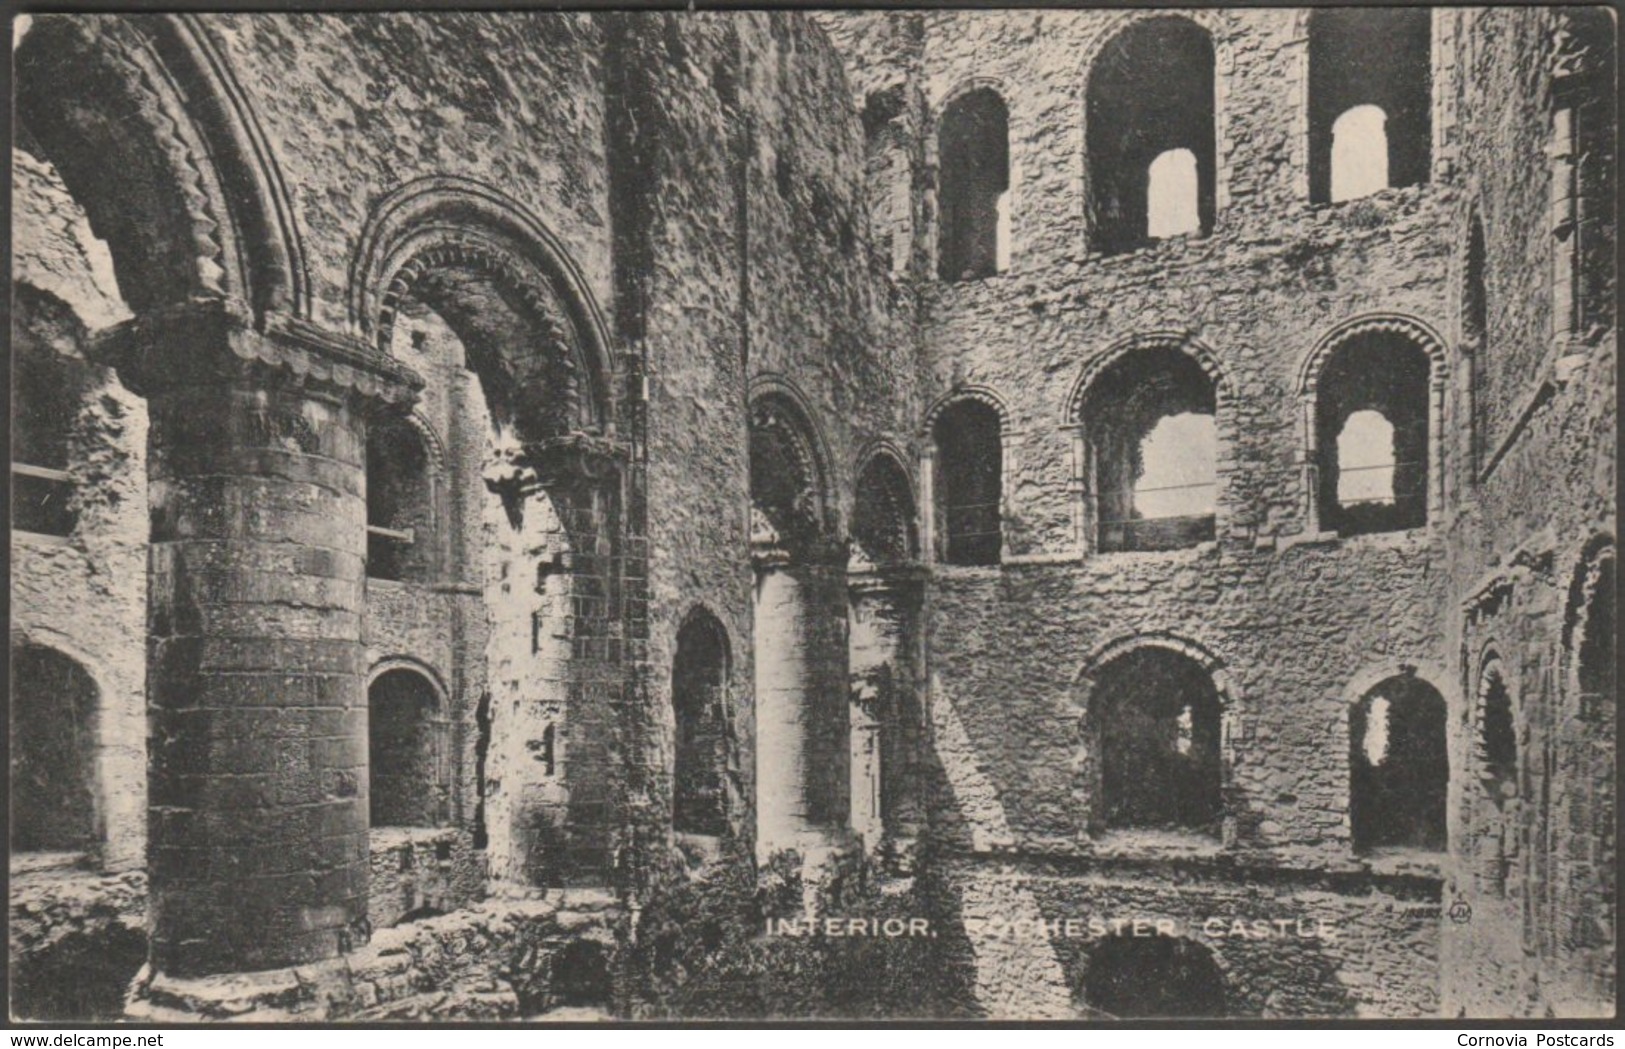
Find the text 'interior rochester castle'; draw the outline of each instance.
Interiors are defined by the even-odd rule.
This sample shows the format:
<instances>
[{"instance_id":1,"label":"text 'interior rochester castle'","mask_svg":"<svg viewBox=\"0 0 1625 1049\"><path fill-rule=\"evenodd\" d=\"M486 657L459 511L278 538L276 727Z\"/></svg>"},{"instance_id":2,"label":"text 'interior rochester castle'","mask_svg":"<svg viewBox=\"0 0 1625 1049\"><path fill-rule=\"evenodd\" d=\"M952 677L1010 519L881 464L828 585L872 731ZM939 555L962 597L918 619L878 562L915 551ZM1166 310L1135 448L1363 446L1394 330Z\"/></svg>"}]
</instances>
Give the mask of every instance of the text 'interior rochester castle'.
<instances>
[{"instance_id":1,"label":"text 'interior rochester castle'","mask_svg":"<svg viewBox=\"0 0 1625 1049\"><path fill-rule=\"evenodd\" d=\"M1610 1015L1615 998L1615 25L1605 8L26 16L14 26L10 1006L18 1018L241 1019L1408 1017Z\"/></svg>"}]
</instances>

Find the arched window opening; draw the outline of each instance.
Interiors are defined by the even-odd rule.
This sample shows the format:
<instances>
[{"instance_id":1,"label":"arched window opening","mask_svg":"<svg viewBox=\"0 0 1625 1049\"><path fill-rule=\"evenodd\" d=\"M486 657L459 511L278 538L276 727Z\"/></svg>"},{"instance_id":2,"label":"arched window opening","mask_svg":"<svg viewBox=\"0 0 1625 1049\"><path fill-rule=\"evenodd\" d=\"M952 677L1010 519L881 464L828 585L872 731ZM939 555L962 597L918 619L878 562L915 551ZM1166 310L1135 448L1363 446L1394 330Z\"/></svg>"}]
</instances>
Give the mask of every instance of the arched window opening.
<instances>
[{"instance_id":1,"label":"arched window opening","mask_svg":"<svg viewBox=\"0 0 1625 1049\"><path fill-rule=\"evenodd\" d=\"M428 827L443 822L444 793L440 773L437 690L420 672L398 667L381 673L369 687L369 787L371 826Z\"/></svg>"},{"instance_id":2,"label":"arched window opening","mask_svg":"<svg viewBox=\"0 0 1625 1049\"><path fill-rule=\"evenodd\" d=\"M1394 186L1408 186L1428 181L1431 147L1431 12L1425 9L1365 8L1315 10L1309 21L1309 165L1311 201L1318 203L1348 200Z\"/></svg>"},{"instance_id":3,"label":"arched window opening","mask_svg":"<svg viewBox=\"0 0 1625 1049\"><path fill-rule=\"evenodd\" d=\"M1003 100L991 89L984 88L965 93L950 103L943 115L939 136L939 202L941 225L938 272L942 279L953 281L983 278L1001 271L1008 263L1008 192L1010 187L1007 109Z\"/></svg>"},{"instance_id":4,"label":"arched window opening","mask_svg":"<svg viewBox=\"0 0 1625 1049\"><path fill-rule=\"evenodd\" d=\"M1217 480L1216 392L1213 380L1193 358L1170 346L1134 351L1110 366L1090 385L1082 405L1097 545L1100 551L1164 550L1183 548L1214 539Z\"/></svg>"},{"instance_id":5,"label":"arched window opening","mask_svg":"<svg viewBox=\"0 0 1625 1049\"><path fill-rule=\"evenodd\" d=\"M1000 417L995 409L979 401L966 399L951 405L941 412L934 425L936 489L938 496L939 533L942 537L941 560L953 565L995 565L1000 563L1002 543L1002 438Z\"/></svg>"},{"instance_id":6,"label":"arched window opening","mask_svg":"<svg viewBox=\"0 0 1625 1049\"><path fill-rule=\"evenodd\" d=\"M1148 171L1148 235L1152 240L1200 232L1201 224L1199 200L1200 187L1195 154L1188 149L1181 148L1160 153L1152 162Z\"/></svg>"},{"instance_id":7,"label":"arched window opening","mask_svg":"<svg viewBox=\"0 0 1625 1049\"><path fill-rule=\"evenodd\" d=\"M93 849L100 840L95 792L99 690L87 671L75 661L51 649L23 644L12 648L10 723L11 738L10 809L12 851L82 852Z\"/></svg>"},{"instance_id":8,"label":"arched window opening","mask_svg":"<svg viewBox=\"0 0 1625 1049\"><path fill-rule=\"evenodd\" d=\"M1360 852L1393 847L1439 850L1445 848L1448 769L1445 702L1435 689L1413 675L1405 674L1382 681L1355 703L1350 712L1351 776L1350 815L1354 846Z\"/></svg>"},{"instance_id":9,"label":"arched window opening","mask_svg":"<svg viewBox=\"0 0 1625 1049\"><path fill-rule=\"evenodd\" d=\"M1221 700L1209 672L1189 657L1166 648L1144 647L1118 657L1097 673L1090 700L1093 749L1099 756L1099 797L1095 807L1096 821L1105 828L1185 831L1217 835L1222 814L1221 779Z\"/></svg>"},{"instance_id":10,"label":"arched window opening","mask_svg":"<svg viewBox=\"0 0 1625 1049\"><path fill-rule=\"evenodd\" d=\"M1386 128L1387 116L1379 106L1360 105L1347 110L1334 121L1332 129L1330 200L1335 203L1363 197L1389 188L1389 153Z\"/></svg>"},{"instance_id":11,"label":"arched window opening","mask_svg":"<svg viewBox=\"0 0 1625 1049\"><path fill-rule=\"evenodd\" d=\"M673 789L673 828L680 833L721 835L727 832L728 800L726 783L730 756L726 687L729 663L726 636L720 623L703 610L691 615L678 634L671 684L676 732Z\"/></svg>"},{"instance_id":12,"label":"arched window opening","mask_svg":"<svg viewBox=\"0 0 1625 1049\"><path fill-rule=\"evenodd\" d=\"M1330 355L1320 379L1316 404L1320 514L1321 528L1348 535L1416 528L1426 524L1428 508L1430 357L1406 336L1388 332L1366 332L1348 339Z\"/></svg>"},{"instance_id":13,"label":"arched window opening","mask_svg":"<svg viewBox=\"0 0 1625 1049\"><path fill-rule=\"evenodd\" d=\"M1470 224L1461 300L1461 350L1469 356L1468 414L1469 418L1469 460L1475 480L1488 460L1486 409L1490 402L1485 389L1489 374L1488 367L1490 356L1486 275L1486 250L1482 220L1476 211Z\"/></svg>"},{"instance_id":14,"label":"arched window opening","mask_svg":"<svg viewBox=\"0 0 1625 1049\"><path fill-rule=\"evenodd\" d=\"M24 294L25 286L14 285L19 312L11 389L12 421L11 437L12 523L16 530L64 537L72 534L77 524L76 483L70 470L73 429L79 412L84 370L81 363L63 357L49 343L41 344L34 329L43 324L70 327L67 335L82 334L82 327L58 301L56 310L27 309L29 301L44 296ZM46 311L61 316L45 318Z\"/></svg>"},{"instance_id":15,"label":"arched window opening","mask_svg":"<svg viewBox=\"0 0 1625 1049\"><path fill-rule=\"evenodd\" d=\"M1086 140L1093 250L1111 254L1132 249L1154 238L1211 231L1215 218L1214 52L1211 38L1205 29L1182 17L1156 16L1133 24L1105 46L1090 75L1086 107Z\"/></svg>"},{"instance_id":16,"label":"arched window opening","mask_svg":"<svg viewBox=\"0 0 1625 1049\"><path fill-rule=\"evenodd\" d=\"M433 579L433 504L429 457L423 438L409 422L400 418L379 418L370 425L367 438L368 576L375 579L422 582Z\"/></svg>"},{"instance_id":17,"label":"arched window opening","mask_svg":"<svg viewBox=\"0 0 1625 1049\"><path fill-rule=\"evenodd\" d=\"M1208 949L1192 940L1168 936L1140 937L1117 935L1098 940L1089 955L1081 992L1083 1011L1089 1018L1136 1018L1217 1017L1225 1015L1225 988L1223 976Z\"/></svg>"},{"instance_id":18,"label":"arched window opening","mask_svg":"<svg viewBox=\"0 0 1625 1049\"><path fill-rule=\"evenodd\" d=\"M895 565L917 558L918 543L913 501L907 474L891 454L874 455L864 466L857 483L852 520L853 562L855 566L876 566Z\"/></svg>"}]
</instances>

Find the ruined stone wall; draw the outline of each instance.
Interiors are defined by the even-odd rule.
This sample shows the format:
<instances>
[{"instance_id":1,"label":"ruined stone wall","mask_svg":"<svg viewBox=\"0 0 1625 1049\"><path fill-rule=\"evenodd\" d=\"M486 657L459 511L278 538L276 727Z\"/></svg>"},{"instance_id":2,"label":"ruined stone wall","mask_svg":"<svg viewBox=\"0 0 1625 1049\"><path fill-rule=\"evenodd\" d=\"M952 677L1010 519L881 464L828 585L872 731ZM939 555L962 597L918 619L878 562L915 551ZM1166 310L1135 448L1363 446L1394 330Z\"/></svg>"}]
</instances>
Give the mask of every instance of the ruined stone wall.
<instances>
[{"instance_id":1,"label":"ruined stone wall","mask_svg":"<svg viewBox=\"0 0 1625 1049\"><path fill-rule=\"evenodd\" d=\"M1350 685L1411 667L1448 697L1454 693L1445 635L1444 517L1435 511L1426 529L1359 537L1321 533L1310 515L1302 381L1313 350L1341 323L1365 313L1403 314L1438 332L1451 330L1447 220L1455 204L1447 185L1398 188L1346 204L1310 205L1305 151L1307 46L1303 12L1191 12L1214 36L1217 221L1211 234L1178 237L1109 257L1088 248L1085 96L1094 59L1117 33L1147 13L1049 12L938 12L886 20L916 23L917 52L897 46L911 30L837 32L870 91L896 77L916 85L924 107L924 171L912 175L934 238L937 121L945 101L966 85L992 85L1009 106L1011 248L1009 270L978 281L938 282L930 250L916 268L925 401L977 386L1004 404L1004 566L995 569L935 565L928 601L934 831L957 849L1135 857L1122 892L1147 899L1169 890L1174 857L1203 848L1275 869L1411 871L1432 888L1399 926L1356 926L1301 989L1286 979L1275 1002L1240 998L1244 1010L1426 1016L1439 1007L1433 966L1440 855L1397 866L1355 855L1348 822ZM1170 553L1099 553L1084 533L1074 446L1081 379L1131 338L1157 331L1202 348L1218 377L1217 541ZM1226 825L1213 843L1170 844L1152 835L1091 835L1081 670L1111 644L1146 636L1198 649L1222 669ZM1347 917L1365 905L1334 887L1304 906ZM1370 984L1387 967L1402 990L1323 998L1345 983ZM1080 903L1108 890L1058 874L1048 891ZM1239 987L1272 982L1261 974L1267 949L1238 968ZM1269 896L1233 899L1218 893L1220 909L1280 909ZM997 979L1013 988L1029 983L1017 951Z\"/></svg>"},{"instance_id":2,"label":"ruined stone wall","mask_svg":"<svg viewBox=\"0 0 1625 1049\"><path fill-rule=\"evenodd\" d=\"M825 461L825 495L844 527L861 446L880 437L908 443L913 364L906 329L885 323L885 283L868 265L860 134L837 60L821 34L801 16L705 15L694 18L649 15L615 19L616 99L627 110L616 119L614 167L626 181L615 201L628 226L616 239L622 272L618 295L621 327L646 361L649 376L650 664L649 703L659 733L642 759L657 770L672 761L670 675L678 627L696 604L713 611L728 630L742 796L753 798L751 574L748 556L746 406L752 384L765 376L785 380L806 399ZM753 811L730 813L737 833L754 833Z\"/></svg>"},{"instance_id":3,"label":"ruined stone wall","mask_svg":"<svg viewBox=\"0 0 1625 1049\"><path fill-rule=\"evenodd\" d=\"M98 688L94 795L99 842L91 859L106 870L129 870L144 862L146 795L146 417L144 400L129 393L107 368L88 363L83 350L90 333L127 317L104 246L93 234L84 215L48 164L24 150L13 150L13 352L53 361L59 377L68 384L68 472L73 475L74 528L67 537L12 531L11 641L55 650L82 665Z\"/></svg>"},{"instance_id":4,"label":"ruined stone wall","mask_svg":"<svg viewBox=\"0 0 1625 1049\"><path fill-rule=\"evenodd\" d=\"M1617 738L1611 697L1598 708L1580 693L1576 662L1592 593L1584 580L1603 554L1611 557L1617 468L1615 277L1611 201L1616 192L1612 99L1615 31L1607 16L1587 20L1556 9L1487 9L1451 13L1460 47L1454 74L1437 85L1461 116L1462 200L1450 222L1453 268L1462 275L1472 212L1483 217L1488 323L1476 397L1483 398L1483 470L1479 483L1465 488L1448 560L1454 606L1446 622L1466 700L1453 724L1451 768L1462 770L1451 803L1454 871L1446 890L1472 918L1444 925L1444 1008L1448 1014L1606 1015L1615 996L1613 802L1614 776L1600 755L1613 754ZM1578 166L1579 329L1571 333L1554 306L1554 281L1565 245L1554 222L1557 181L1554 71L1590 76L1569 99L1585 99ZM1498 656L1512 704L1516 729L1518 794L1498 808L1487 801L1480 756L1483 718L1478 696L1485 661Z\"/></svg>"}]
</instances>

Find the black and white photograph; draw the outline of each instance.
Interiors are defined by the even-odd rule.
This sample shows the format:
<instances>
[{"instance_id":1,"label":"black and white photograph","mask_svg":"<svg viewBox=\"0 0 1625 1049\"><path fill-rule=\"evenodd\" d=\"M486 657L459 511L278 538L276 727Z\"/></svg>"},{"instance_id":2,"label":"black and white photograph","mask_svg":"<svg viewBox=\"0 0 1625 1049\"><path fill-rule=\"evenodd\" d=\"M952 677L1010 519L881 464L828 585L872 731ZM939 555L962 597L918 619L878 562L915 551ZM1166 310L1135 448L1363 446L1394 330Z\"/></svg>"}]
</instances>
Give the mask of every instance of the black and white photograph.
<instances>
[{"instance_id":1,"label":"black and white photograph","mask_svg":"<svg viewBox=\"0 0 1625 1049\"><path fill-rule=\"evenodd\" d=\"M1617 12L1589 6L476 9L12 13L8 1018L14 1026L337 1026L1046 1025L1525 1022L1528 1036L1616 1017Z\"/></svg>"}]
</instances>

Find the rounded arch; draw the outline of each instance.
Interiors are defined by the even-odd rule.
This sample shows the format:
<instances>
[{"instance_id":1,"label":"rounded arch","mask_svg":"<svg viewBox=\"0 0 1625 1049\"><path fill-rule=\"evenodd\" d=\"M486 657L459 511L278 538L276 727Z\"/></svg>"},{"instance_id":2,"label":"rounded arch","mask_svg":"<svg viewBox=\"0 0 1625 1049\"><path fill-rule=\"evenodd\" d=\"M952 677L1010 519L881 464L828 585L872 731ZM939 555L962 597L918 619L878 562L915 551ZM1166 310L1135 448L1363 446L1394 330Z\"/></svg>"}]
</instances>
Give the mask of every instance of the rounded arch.
<instances>
[{"instance_id":1,"label":"rounded arch","mask_svg":"<svg viewBox=\"0 0 1625 1049\"><path fill-rule=\"evenodd\" d=\"M382 657L373 663L367 674L366 685L368 689L382 676L392 671L401 670L410 671L421 676L431 685L435 695L437 708L442 711L446 710L450 693L441 674L432 666L416 657L403 655Z\"/></svg>"},{"instance_id":2,"label":"rounded arch","mask_svg":"<svg viewBox=\"0 0 1625 1049\"><path fill-rule=\"evenodd\" d=\"M1397 677L1411 677L1426 684L1440 695L1448 706L1454 706L1457 696L1451 677L1441 665L1426 661L1412 661L1390 660L1365 666L1351 678L1345 687L1341 699L1346 706L1353 706L1380 684Z\"/></svg>"},{"instance_id":3,"label":"rounded arch","mask_svg":"<svg viewBox=\"0 0 1625 1049\"><path fill-rule=\"evenodd\" d=\"M138 18L37 15L14 51L17 112L25 128L23 148L43 150L112 253L124 298L138 314L201 297L239 299L261 314L278 310L308 317L311 301L302 241L289 193L250 103L212 39L193 15L171 14Z\"/></svg>"},{"instance_id":4,"label":"rounded arch","mask_svg":"<svg viewBox=\"0 0 1625 1049\"><path fill-rule=\"evenodd\" d=\"M1074 794L1083 828L1090 833L1127 829L1167 831L1217 838L1231 815L1227 798L1231 759L1228 742L1236 705L1233 688L1220 660L1201 644L1169 633L1157 632L1124 636L1099 647L1087 658L1075 685L1078 743L1074 764Z\"/></svg>"},{"instance_id":5,"label":"rounded arch","mask_svg":"<svg viewBox=\"0 0 1625 1049\"><path fill-rule=\"evenodd\" d=\"M998 416L1002 432L1007 440L1011 433L1011 413L1006 400L991 386L983 384L961 384L939 397L925 413L922 438L928 442L932 440L936 424L943 412L957 403L968 400L977 402L993 410Z\"/></svg>"},{"instance_id":6,"label":"rounded arch","mask_svg":"<svg viewBox=\"0 0 1625 1049\"><path fill-rule=\"evenodd\" d=\"M1080 154L1079 189L1089 250L1110 255L1150 243L1147 166L1157 156L1174 149L1188 149L1196 161L1189 205L1194 206L1198 234L1210 233L1228 199L1220 162L1224 120L1220 70L1231 68L1232 58L1217 17L1209 12L1128 11L1107 22L1084 49L1077 95Z\"/></svg>"},{"instance_id":7,"label":"rounded arch","mask_svg":"<svg viewBox=\"0 0 1625 1049\"><path fill-rule=\"evenodd\" d=\"M1375 312L1359 315L1345 320L1323 335L1301 362L1298 375L1298 389L1301 396L1312 399L1318 391L1319 380L1331 355L1350 339L1367 334L1393 334L1406 338L1418 346L1429 357L1431 368L1431 388L1441 394L1450 376L1447 344L1432 326L1412 316L1397 313Z\"/></svg>"},{"instance_id":8,"label":"rounded arch","mask_svg":"<svg viewBox=\"0 0 1625 1049\"><path fill-rule=\"evenodd\" d=\"M1228 711L1236 706L1239 698L1226 668L1227 664L1213 651L1199 642L1171 632L1153 631L1120 636L1095 648L1084 661L1077 675L1075 689L1080 709L1087 715L1090 698L1100 671L1123 656L1149 648L1165 649L1192 660L1210 676L1221 703Z\"/></svg>"},{"instance_id":9,"label":"rounded arch","mask_svg":"<svg viewBox=\"0 0 1625 1049\"><path fill-rule=\"evenodd\" d=\"M1176 19L1193 24L1207 33L1214 46L1218 69L1230 68L1226 60L1232 50L1225 32L1225 12L1218 9L1197 9L1174 12L1147 9L1106 12L1097 32L1085 45L1080 54L1077 68L1079 72L1075 90L1080 99L1086 97L1088 88L1105 50L1125 32L1142 23L1159 19Z\"/></svg>"},{"instance_id":10,"label":"rounded arch","mask_svg":"<svg viewBox=\"0 0 1625 1049\"><path fill-rule=\"evenodd\" d=\"M1063 408L1062 426L1070 428L1082 424L1082 408L1090 390L1098 378L1115 364L1136 351L1153 348L1173 349L1193 359L1214 384L1217 415L1228 407L1233 397L1233 386L1218 354L1210 345L1189 332L1170 329L1163 329L1130 334L1114 341L1088 361L1073 384Z\"/></svg>"},{"instance_id":11,"label":"rounded arch","mask_svg":"<svg viewBox=\"0 0 1625 1049\"><path fill-rule=\"evenodd\" d=\"M704 603L695 603L685 614L681 620L676 634L677 645L680 649L684 638L691 638L709 645L720 655L723 680L727 680L732 674L732 644L727 628L720 618Z\"/></svg>"},{"instance_id":12,"label":"rounded arch","mask_svg":"<svg viewBox=\"0 0 1625 1049\"><path fill-rule=\"evenodd\" d=\"M466 342L489 342L495 347L485 364L500 366L514 386L540 385L530 396L563 397L553 407L527 401L510 402L500 383L486 383L494 413L511 412L534 432L523 436L556 436L560 431L615 429L613 342L603 315L580 268L551 229L510 196L477 180L451 176L430 176L408 182L383 197L373 207L351 263L347 301L350 327L388 353L398 310L406 298L426 294L440 300L435 307ZM497 305L509 312L516 335L505 339L490 331L491 317L474 322ZM454 282L439 277L451 271L461 275ZM478 347L470 346L472 364Z\"/></svg>"},{"instance_id":13,"label":"rounded arch","mask_svg":"<svg viewBox=\"0 0 1625 1049\"><path fill-rule=\"evenodd\" d=\"M1013 94L1011 87L1007 81L997 76L975 75L959 80L931 101L933 135L934 137L943 115L948 108L960 99L979 91L990 91L999 97L1008 107Z\"/></svg>"},{"instance_id":14,"label":"rounded arch","mask_svg":"<svg viewBox=\"0 0 1625 1049\"><path fill-rule=\"evenodd\" d=\"M858 459L851 524L854 557L874 565L915 560L919 555L916 491L906 460L900 448L888 441L872 443Z\"/></svg>"},{"instance_id":15,"label":"rounded arch","mask_svg":"<svg viewBox=\"0 0 1625 1049\"><path fill-rule=\"evenodd\" d=\"M1375 312L1348 318L1323 335L1301 362L1297 379L1302 416L1304 515L1311 532L1326 527L1351 533L1411 529L1437 520L1445 507L1444 405L1450 370L1447 345L1435 328L1416 318L1399 313ZM1341 458L1332 428L1339 417L1322 410L1323 395L1330 395L1334 404L1343 397L1379 398L1378 412L1396 429L1388 492L1377 503L1345 506L1337 487L1342 481ZM1347 346L1355 353L1387 352L1383 338L1396 338L1423 355L1416 360L1419 384L1420 361L1425 357L1427 372L1426 390L1410 384L1389 383L1380 395L1348 368L1331 367ZM1323 386L1322 380L1329 370L1340 376Z\"/></svg>"},{"instance_id":16,"label":"rounded arch","mask_svg":"<svg viewBox=\"0 0 1625 1049\"><path fill-rule=\"evenodd\" d=\"M827 538L839 533L838 516L832 495L832 461L826 436L808 399L793 382L779 375L758 375L749 386L752 503L767 516L773 528L784 538L787 532L803 533L801 539Z\"/></svg>"}]
</instances>

